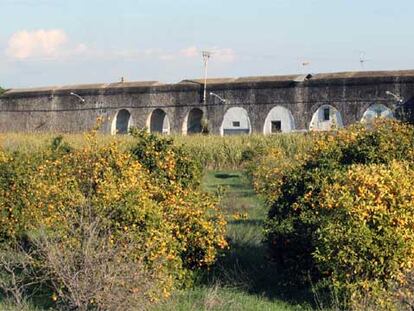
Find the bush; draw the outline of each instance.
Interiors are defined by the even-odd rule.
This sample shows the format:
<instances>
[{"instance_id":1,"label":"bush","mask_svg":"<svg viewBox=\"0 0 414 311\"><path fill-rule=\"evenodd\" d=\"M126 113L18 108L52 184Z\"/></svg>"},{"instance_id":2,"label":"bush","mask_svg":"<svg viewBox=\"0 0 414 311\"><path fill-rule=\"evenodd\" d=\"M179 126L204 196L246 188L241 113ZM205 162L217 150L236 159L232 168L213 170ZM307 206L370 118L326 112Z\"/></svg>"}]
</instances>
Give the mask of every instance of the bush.
<instances>
[{"instance_id":1,"label":"bush","mask_svg":"<svg viewBox=\"0 0 414 311\"><path fill-rule=\"evenodd\" d=\"M49 151L45 151L41 153L31 155L15 152L8 154L0 149L0 243L12 243L21 238L30 222L30 216L25 212L25 208L28 202L33 198L33 194L30 190L30 185L40 163L45 159L50 157Z\"/></svg>"},{"instance_id":2,"label":"bush","mask_svg":"<svg viewBox=\"0 0 414 311\"><path fill-rule=\"evenodd\" d=\"M133 129L131 133L135 139L135 143L132 148L131 151L135 158L155 177L154 180L160 184L167 185L177 183L181 186L194 188L198 187L201 181L202 171L200 162L198 162L182 147L175 146L172 139L151 134L144 130Z\"/></svg>"},{"instance_id":3,"label":"bush","mask_svg":"<svg viewBox=\"0 0 414 311\"><path fill-rule=\"evenodd\" d=\"M314 238L315 248L313 255L319 270L324 275L329 275L335 287L352 294L352 300L361 301L366 294L374 301L378 300L383 303L391 297L392 284L404 284L406 274L414 268L414 187L412 183L414 172L406 163L393 162L388 165L354 165L344 174L337 172L333 177L333 181L322 188L318 198L319 205L313 210L320 215Z\"/></svg>"},{"instance_id":4,"label":"bush","mask_svg":"<svg viewBox=\"0 0 414 311\"><path fill-rule=\"evenodd\" d=\"M9 301L15 304L18 308L23 310L27 306L27 302L39 288L42 282L37 276L37 268L31 251L25 249L19 245L9 246L11 245L2 245L0 252L0 292L2 299Z\"/></svg>"},{"instance_id":5,"label":"bush","mask_svg":"<svg viewBox=\"0 0 414 311\"><path fill-rule=\"evenodd\" d=\"M32 252L31 257L37 261L43 278L43 282L48 282L53 292L51 300L56 300L63 309L90 310L91 308L101 310L146 310L155 296L163 293L157 288L160 284L158 275L143 263L144 256L136 258L132 256L140 247L127 232L116 240L113 239L111 230L93 215L93 211L86 208L81 214L74 218L66 218L66 233L65 237L41 230L30 238Z\"/></svg>"},{"instance_id":6,"label":"bush","mask_svg":"<svg viewBox=\"0 0 414 311\"><path fill-rule=\"evenodd\" d=\"M411 174L411 167L414 163L414 128L394 121L380 121L367 128L360 125L336 132L312 134L313 146L308 154L294 159L287 159L282 152L275 150L272 155L263 156L255 175L255 185L271 204L266 227L266 238L271 258L276 261L292 273L292 280L303 281L310 275L315 281L332 277L337 287L352 293L362 293L361 284L369 283L368 292L372 294L374 289L385 290L389 284L404 273L404 267L411 265L410 259L402 258L410 252L411 242L401 239L402 229L392 221L399 219L407 219L412 213L407 207L413 203L408 195L413 189L407 181ZM379 189L364 182L365 177L372 181L376 179L382 193L378 194ZM359 181L365 188L364 198L354 187ZM368 216L373 217L367 225L361 220ZM381 206L379 199L386 201L388 205ZM401 187L396 185L401 178ZM347 275L351 269L354 274ZM330 208L335 205L342 208ZM390 250L396 248L395 254Z\"/></svg>"},{"instance_id":7,"label":"bush","mask_svg":"<svg viewBox=\"0 0 414 311\"><path fill-rule=\"evenodd\" d=\"M49 271L50 282L60 295L59 300L74 306L99 304L101 292L83 286L88 282L87 271L101 278L105 276L84 263L89 260L97 263L96 267L117 273L113 266L119 263L119 268L133 269L134 265L139 276L150 276L149 292L139 290L141 297L148 294L151 301L168 296L174 288L183 285L190 275L192 269L208 266L214 262L219 250L227 246L224 236L225 222L216 207L216 199L196 190L196 171L189 160L168 143L163 146L162 139L140 136L138 146L162 146L151 153L147 153L143 157L121 150L117 144L98 145L93 135L89 135L88 144L80 150L69 148L56 139L53 146L36 156L32 164L30 155L10 156L6 154L0 158L0 165L7 169L0 173L0 191L4 194L0 202L0 215L2 243L20 243L27 235L31 245L39 250L39 265L45 265L44 271ZM82 275L77 287L69 284L62 275L63 271L70 280L70 275ZM112 259L97 252L97 248L105 248L117 253ZM88 218L87 225L99 224L94 235L83 226ZM124 293L128 292L129 284L125 279ZM123 246L110 249L111 244Z\"/></svg>"},{"instance_id":8,"label":"bush","mask_svg":"<svg viewBox=\"0 0 414 311\"><path fill-rule=\"evenodd\" d=\"M217 249L222 249L226 247L227 243L224 238L225 222L223 216L218 213L217 200L210 195L201 192L197 189L201 181L202 171L200 163L193 158L183 147L175 146L172 139L150 134L143 130L135 130L131 132L136 141L131 150L134 157L150 172L152 184L158 186L153 197L163 208L165 219L173 224L172 234L180 244L180 255L185 267L192 269L212 264L217 256Z\"/></svg>"}]
</instances>

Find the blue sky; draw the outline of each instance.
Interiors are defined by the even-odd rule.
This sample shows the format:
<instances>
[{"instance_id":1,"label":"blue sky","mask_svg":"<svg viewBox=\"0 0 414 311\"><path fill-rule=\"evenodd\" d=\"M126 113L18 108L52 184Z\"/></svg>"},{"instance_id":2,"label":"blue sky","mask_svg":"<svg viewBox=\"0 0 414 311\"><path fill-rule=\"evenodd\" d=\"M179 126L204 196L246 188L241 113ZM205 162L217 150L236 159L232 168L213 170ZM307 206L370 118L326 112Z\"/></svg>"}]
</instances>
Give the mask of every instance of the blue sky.
<instances>
[{"instance_id":1,"label":"blue sky","mask_svg":"<svg viewBox=\"0 0 414 311\"><path fill-rule=\"evenodd\" d=\"M206 49L213 51L209 71L209 77L223 77L359 70L379 70L414 69L414 29L411 22L414 9L414 0L258 0L254 1L238 0L110 0L0 0L0 85L4 87L21 87L118 81L122 75L127 81L138 80L158 80L164 82L173 82L202 76L201 50ZM362 68L360 62L361 54L365 62Z\"/></svg>"}]
</instances>

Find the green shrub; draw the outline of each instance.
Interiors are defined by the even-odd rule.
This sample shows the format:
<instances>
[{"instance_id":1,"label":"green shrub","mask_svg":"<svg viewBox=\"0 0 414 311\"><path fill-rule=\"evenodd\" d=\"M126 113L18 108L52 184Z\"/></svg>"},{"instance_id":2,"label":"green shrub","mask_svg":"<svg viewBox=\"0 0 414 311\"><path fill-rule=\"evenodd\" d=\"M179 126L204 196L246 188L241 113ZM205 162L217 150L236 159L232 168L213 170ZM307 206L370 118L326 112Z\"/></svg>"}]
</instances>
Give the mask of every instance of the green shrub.
<instances>
[{"instance_id":1,"label":"green shrub","mask_svg":"<svg viewBox=\"0 0 414 311\"><path fill-rule=\"evenodd\" d=\"M90 134L83 149L72 149L56 138L51 148L47 148L35 156L28 154L12 155L0 152L0 167L5 168L0 173L0 218L2 243L20 243L25 236L36 236L38 232L45 232L52 242L62 245L68 252L68 257L81 254L86 239L81 224L84 219L90 218L100 226L99 232L108 232L109 240L118 245L133 245L121 257L128 256L129 264L135 261L145 268L142 275L150 275L156 286L152 286L151 300L168 296L174 288L182 285L191 275L191 270L211 265L215 260L219 250L228 246L224 237L225 221L218 211L216 199L196 189L198 167L168 141L151 136L140 136L137 150L143 150L143 154L126 152L115 143L107 145L98 144L94 135ZM105 241L98 241L97 245L110 245ZM73 234L73 228L78 228L80 234ZM60 285L63 289L68 285L60 281ZM51 280L59 284L59 278ZM66 288L63 293L71 292Z\"/></svg>"},{"instance_id":2,"label":"green shrub","mask_svg":"<svg viewBox=\"0 0 414 311\"><path fill-rule=\"evenodd\" d=\"M401 174L411 175L410 166L414 165L414 128L394 121L380 121L367 128L361 125L356 125L348 129L335 132L313 134L313 146L307 155L288 160L282 152L274 151L276 161L269 161L269 155L263 157L255 174L255 186L271 203L271 207L265 229L267 242L271 258L276 261L292 273L292 280L303 281L309 276L317 280L336 275L335 280L338 287L350 289L355 288L361 289L359 285L361 280L371 282L372 288L387 288L387 283L394 280L392 275L402 272L401 267L387 266L394 262L407 264L410 260L400 257L410 248L410 244L399 246L402 241L396 231L397 227L390 225L383 229L373 226L370 238L366 228L352 221L351 214L344 213L344 208L331 209L325 208L328 204L343 204L343 194L349 197L350 205L357 205L362 202L357 192L342 190L335 191L343 177L351 187L352 182L346 176L359 169L362 174L370 174L381 181L385 190L391 189L398 200L389 198L389 208L406 217L412 212L404 208L410 204L411 198L404 195L413 189L406 182L403 189L392 188ZM338 277L347 275L345 271L355 269L360 273L357 263L369 265L370 259L365 259L364 255L371 254L387 253L393 245L397 247L395 257L374 261L377 266L366 270L370 277L364 278L362 274L346 283L344 278ZM329 243L332 247L336 242L337 252L342 248L343 261L350 265L345 269L346 264L340 265L337 261L342 257L332 253L325 255ZM368 194L366 199L376 197L375 187L367 188ZM379 203L372 201L363 206L378 208ZM350 244L343 248L336 239L342 239ZM362 207L354 213L361 213L357 218L368 211ZM367 241L375 234L378 242ZM394 164L396 160L408 164L407 168L402 164ZM377 217L389 217L384 213L379 213ZM330 192L336 195L329 197L331 201L326 201ZM366 251L362 253L358 247L365 247ZM387 174L393 177L380 179ZM336 221L337 227L331 227ZM398 173L391 173L394 168ZM378 175L373 174L377 168Z\"/></svg>"},{"instance_id":3,"label":"green shrub","mask_svg":"<svg viewBox=\"0 0 414 311\"><path fill-rule=\"evenodd\" d=\"M352 301L362 301L365 295L370 296L371 300L384 303L392 297L392 286L405 283L405 275L414 269L414 187L411 182L414 178L414 171L408 164L401 162L393 162L389 164L351 165L345 174L337 171L329 184L325 184L318 196L318 205L312 211L320 216L314 238L315 250L313 256L322 275L329 275L336 288L352 294Z\"/></svg>"},{"instance_id":4,"label":"green shrub","mask_svg":"<svg viewBox=\"0 0 414 311\"><path fill-rule=\"evenodd\" d=\"M44 152L31 155L17 152L7 153L0 151L0 243L12 243L17 239L21 238L27 228L27 224L30 223L30 216L25 213L25 207L30 200L34 199L34 195L30 190L30 186L34 175L36 174L37 168L44 160L50 157L50 152L44 150Z\"/></svg>"},{"instance_id":5,"label":"green shrub","mask_svg":"<svg viewBox=\"0 0 414 311\"><path fill-rule=\"evenodd\" d=\"M131 133L135 140L134 144L131 151L135 158L153 175L155 180L163 184L178 183L182 186L194 188L198 187L201 181L202 171L201 164L192 157L183 147L175 146L173 139L148 133L145 129L143 130L133 129Z\"/></svg>"},{"instance_id":6,"label":"green shrub","mask_svg":"<svg viewBox=\"0 0 414 311\"><path fill-rule=\"evenodd\" d=\"M158 190L154 194L154 200L164 207L165 219L174 223L173 235L182 244L180 256L185 267L192 269L213 263L217 254L217 249L225 248L227 244L224 237L225 220L217 211L217 202L213 197L199 191L198 187L201 181L202 171L199 161L195 160L184 147L174 145L172 139L150 134L143 130L133 130L132 134L136 141L131 150L134 158L150 171L152 183L158 186Z\"/></svg>"}]
</instances>

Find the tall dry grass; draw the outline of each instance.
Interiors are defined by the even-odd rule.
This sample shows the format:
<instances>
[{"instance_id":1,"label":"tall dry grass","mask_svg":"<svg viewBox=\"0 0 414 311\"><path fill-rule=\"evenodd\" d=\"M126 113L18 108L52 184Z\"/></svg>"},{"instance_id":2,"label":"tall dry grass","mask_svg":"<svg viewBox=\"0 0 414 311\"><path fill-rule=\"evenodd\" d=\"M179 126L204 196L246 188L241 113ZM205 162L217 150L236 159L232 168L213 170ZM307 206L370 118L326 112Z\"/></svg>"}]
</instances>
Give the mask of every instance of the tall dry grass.
<instances>
[{"instance_id":1,"label":"tall dry grass","mask_svg":"<svg viewBox=\"0 0 414 311\"><path fill-rule=\"evenodd\" d=\"M292 156L298 153L305 152L311 143L311 139L306 134L300 133L294 133L290 134L279 134L267 136L259 135L253 135L229 136L223 137L214 135L170 136L174 141L176 145L182 146L190 152L190 154L197 158L205 169L222 170L237 170L242 168L246 161L253 159L269 148L277 148L285 151L287 155ZM36 133L0 133L0 145L9 151L34 152L50 144L54 138L60 135L64 136L64 141L74 148L82 148L85 144L85 138L83 134ZM98 143L101 144L109 143L113 141L120 141L123 148L127 149L132 146L134 139L128 135L122 135L114 136L101 134L97 136Z\"/></svg>"},{"instance_id":2,"label":"tall dry grass","mask_svg":"<svg viewBox=\"0 0 414 311\"><path fill-rule=\"evenodd\" d=\"M220 170L224 169L229 170L237 170L243 167L246 161L252 160L269 148L276 148L285 150L286 154L293 156L298 153L304 152L310 144L310 139L305 134L299 133L293 133L291 134L277 134L268 136L258 135L253 135L227 136L223 137L210 135L176 136L174 138L177 145L182 145L201 161L202 165L207 169Z\"/></svg>"}]
</instances>

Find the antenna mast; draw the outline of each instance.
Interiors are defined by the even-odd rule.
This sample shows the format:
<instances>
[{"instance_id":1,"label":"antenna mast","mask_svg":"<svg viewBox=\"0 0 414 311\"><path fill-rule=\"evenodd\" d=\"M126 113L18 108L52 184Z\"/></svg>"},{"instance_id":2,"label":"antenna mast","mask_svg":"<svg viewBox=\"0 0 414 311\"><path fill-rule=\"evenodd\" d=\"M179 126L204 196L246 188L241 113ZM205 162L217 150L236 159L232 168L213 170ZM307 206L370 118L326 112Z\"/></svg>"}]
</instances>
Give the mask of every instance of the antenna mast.
<instances>
[{"instance_id":1,"label":"antenna mast","mask_svg":"<svg viewBox=\"0 0 414 311\"><path fill-rule=\"evenodd\" d=\"M367 60L365 57L365 53L366 52L362 51L360 53L360 63L362 71L364 69L364 65Z\"/></svg>"},{"instance_id":2,"label":"antenna mast","mask_svg":"<svg viewBox=\"0 0 414 311\"><path fill-rule=\"evenodd\" d=\"M206 93L207 82L207 78L208 62L210 58L212 53L208 51L202 51L202 54L204 66L204 88L203 99L203 103L206 103L206 99L207 91Z\"/></svg>"}]
</instances>

